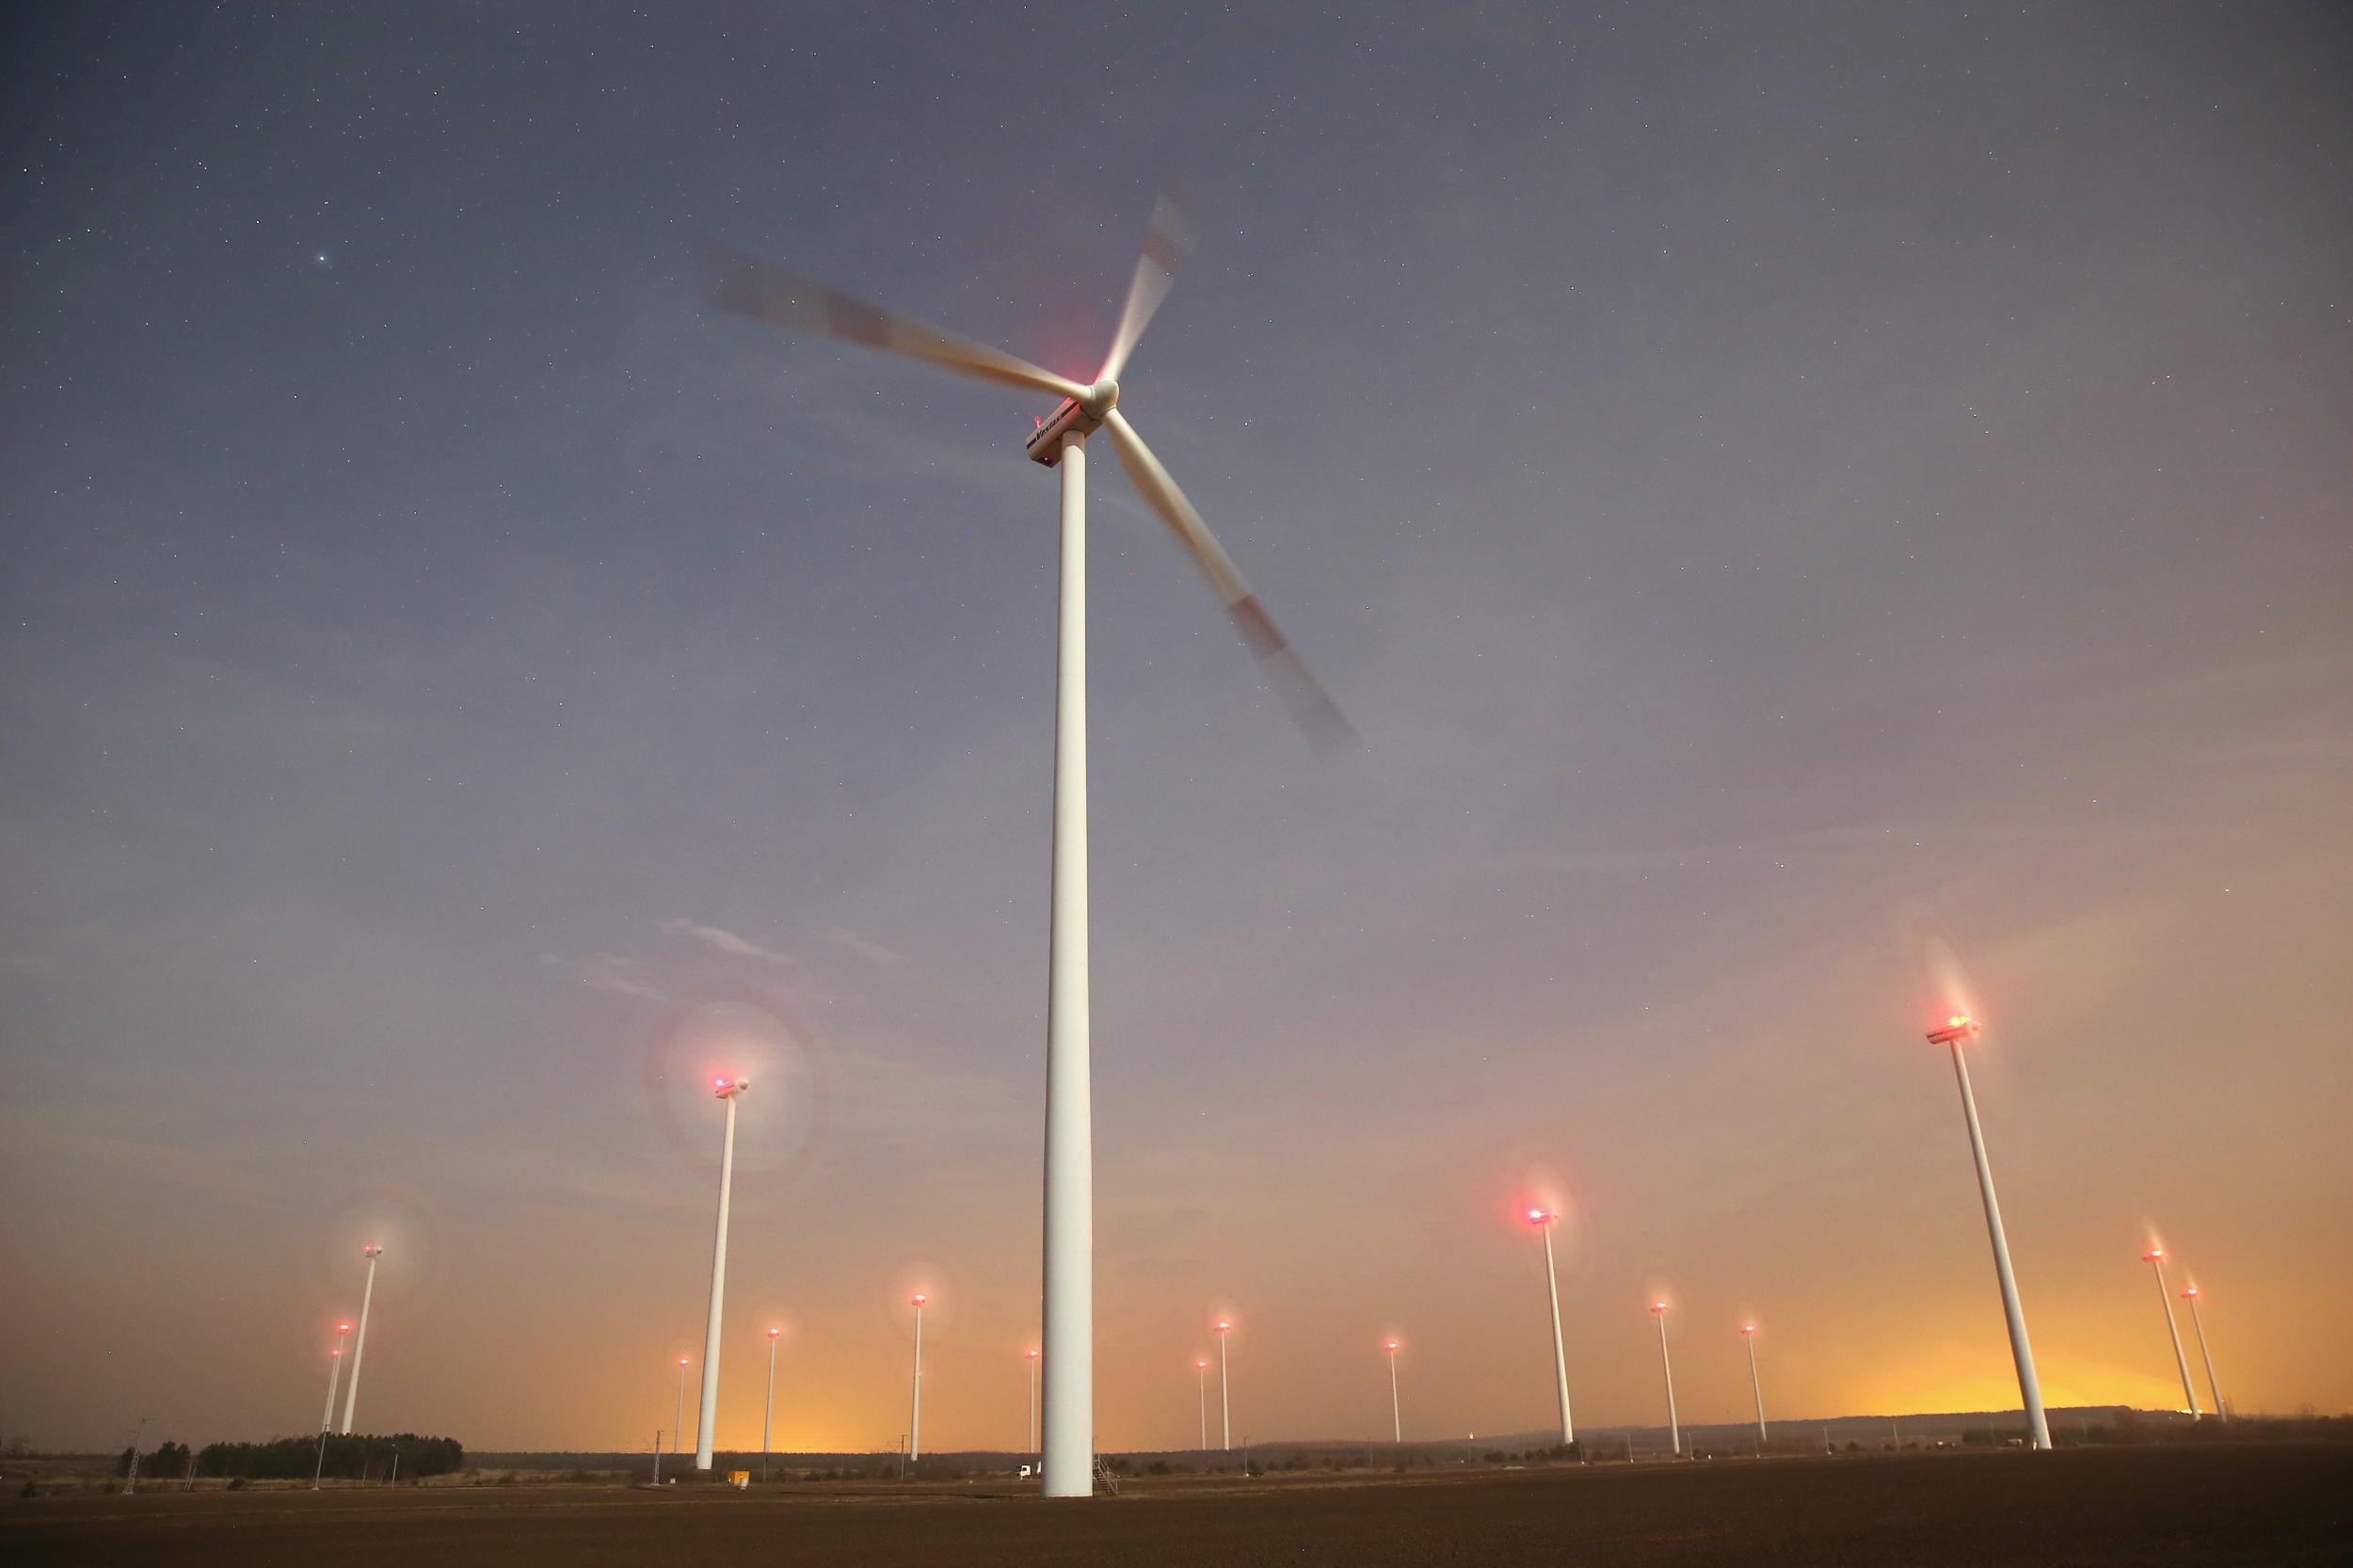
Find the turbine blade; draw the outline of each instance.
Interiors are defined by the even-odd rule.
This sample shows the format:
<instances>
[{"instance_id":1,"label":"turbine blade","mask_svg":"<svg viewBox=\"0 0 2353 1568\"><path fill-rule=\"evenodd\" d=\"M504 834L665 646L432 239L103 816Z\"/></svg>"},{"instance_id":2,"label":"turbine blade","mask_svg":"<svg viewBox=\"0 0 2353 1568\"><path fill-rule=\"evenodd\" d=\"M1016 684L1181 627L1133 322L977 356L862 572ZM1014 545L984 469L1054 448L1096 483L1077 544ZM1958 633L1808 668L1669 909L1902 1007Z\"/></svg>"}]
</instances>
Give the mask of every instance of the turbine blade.
<instances>
[{"instance_id":1,"label":"turbine blade","mask_svg":"<svg viewBox=\"0 0 2353 1568\"><path fill-rule=\"evenodd\" d=\"M1258 601L1198 513L1123 414L1114 407L1104 419L1117 456L1137 489L1168 524L1205 577L1293 719L1318 752L1328 755L1353 746L1358 740L1353 727L1311 675Z\"/></svg>"},{"instance_id":2,"label":"turbine blade","mask_svg":"<svg viewBox=\"0 0 2353 1568\"><path fill-rule=\"evenodd\" d=\"M709 251L706 299L714 308L839 341L921 360L986 380L1078 399L1087 389L1010 354L879 308L744 254L713 245Z\"/></svg>"},{"instance_id":3,"label":"turbine blade","mask_svg":"<svg viewBox=\"0 0 2353 1568\"><path fill-rule=\"evenodd\" d=\"M1176 272L1192 245L1192 226L1184 207L1174 198L1164 194L1156 202L1116 332L1098 379L1116 380L1170 287Z\"/></svg>"}]
</instances>

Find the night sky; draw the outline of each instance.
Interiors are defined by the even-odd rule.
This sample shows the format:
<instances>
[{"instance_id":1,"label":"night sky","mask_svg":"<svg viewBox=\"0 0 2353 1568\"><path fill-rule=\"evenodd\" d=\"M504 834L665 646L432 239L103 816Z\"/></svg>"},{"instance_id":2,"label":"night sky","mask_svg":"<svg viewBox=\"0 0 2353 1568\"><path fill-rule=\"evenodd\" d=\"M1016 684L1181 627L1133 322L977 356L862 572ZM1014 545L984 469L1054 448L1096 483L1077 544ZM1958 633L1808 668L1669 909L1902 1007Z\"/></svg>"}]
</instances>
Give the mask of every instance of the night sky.
<instances>
[{"instance_id":1,"label":"night sky","mask_svg":"<svg viewBox=\"0 0 2353 1568\"><path fill-rule=\"evenodd\" d=\"M1042 400L711 312L697 296L703 242L733 245L1081 378L1096 367L1157 193L1188 192L1198 246L1123 379L1132 416L1364 737L1335 761L1304 745L1193 571L1103 451L1091 466L1097 1435L1106 1449L1190 1444L1209 1316L1231 1310L1236 1438L1385 1434L1385 1335L1399 1334L1407 1436L1539 1430L1553 1408L1541 1252L1514 1206L1560 1201L1569 1377L1581 1425L1662 1419L1649 1294L1670 1293L1683 1416L1738 1420L1750 1398L1737 1325L1754 1313L1769 1415L1987 1409L2017 1399L1949 1064L1920 1033L1954 1004L1982 1013L1978 1096L2050 1402L2181 1403L2141 1252L2153 1233L2201 1288L2221 1384L2241 1410L2353 1409L2346 968L2353 890L2353 30L2337 6L1340 8L743 6L14 7L0 44L0 1431L59 1446L311 1431L337 1318L357 1310L363 1240L384 1242L359 1423L501 1448L639 1448L670 1423L676 1356L700 1351L719 1124L710 1072L746 1075L718 1439L757 1445L765 1327L780 1323L778 1446L890 1448L905 1427L906 1291L927 1288L924 1446L1021 1448L1037 1306L1056 480L1021 455Z\"/></svg>"}]
</instances>

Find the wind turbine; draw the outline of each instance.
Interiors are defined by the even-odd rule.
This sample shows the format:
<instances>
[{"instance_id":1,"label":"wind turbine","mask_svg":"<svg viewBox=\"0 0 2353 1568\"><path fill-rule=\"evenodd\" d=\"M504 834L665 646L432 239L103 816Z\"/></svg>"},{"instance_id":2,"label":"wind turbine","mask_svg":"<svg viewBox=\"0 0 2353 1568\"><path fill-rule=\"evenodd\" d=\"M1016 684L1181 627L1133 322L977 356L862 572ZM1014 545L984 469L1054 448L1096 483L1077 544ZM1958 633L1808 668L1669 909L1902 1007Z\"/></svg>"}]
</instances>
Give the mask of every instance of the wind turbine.
<instances>
[{"instance_id":1,"label":"wind turbine","mask_svg":"<svg viewBox=\"0 0 2353 1568\"><path fill-rule=\"evenodd\" d=\"M363 1361L374 1280L377 1261L385 1250L380 1244L371 1243L363 1247L363 1255L368 1260L366 1280L352 1360L352 1375L346 1386L342 1432L347 1436L352 1431L357 1396Z\"/></svg>"},{"instance_id":2,"label":"wind turbine","mask_svg":"<svg viewBox=\"0 0 2353 1568\"><path fill-rule=\"evenodd\" d=\"M698 1403L698 1429L695 1465L701 1472L712 1468L716 1397L720 1366L722 1325L733 1159L738 1100L750 1087L747 1078L713 1079L714 1096L726 1105L712 1267L708 1304L706 1334Z\"/></svg>"},{"instance_id":3,"label":"wind turbine","mask_svg":"<svg viewBox=\"0 0 2353 1568\"><path fill-rule=\"evenodd\" d=\"M2200 1289L2193 1282L2181 1292L2182 1296L2189 1304L2207 1375L2210 1390L2219 1421L2226 1423L2230 1420L2229 1406L2220 1395L2205 1336L2199 1306Z\"/></svg>"},{"instance_id":4,"label":"wind turbine","mask_svg":"<svg viewBox=\"0 0 2353 1568\"><path fill-rule=\"evenodd\" d=\"M1654 1301L1649 1309L1657 1320L1673 1451L1677 1458L1682 1455L1666 1328L1666 1318L1671 1304L1664 1299Z\"/></svg>"},{"instance_id":5,"label":"wind turbine","mask_svg":"<svg viewBox=\"0 0 2353 1568\"><path fill-rule=\"evenodd\" d=\"M1767 1427L1761 1395L1761 1383L1759 1379L1754 1349L1754 1336L1757 1326L1753 1323L1744 1323L1739 1331L1743 1338L1751 1369L1757 1424L1758 1450L1760 1457L1767 1440Z\"/></svg>"},{"instance_id":6,"label":"wind turbine","mask_svg":"<svg viewBox=\"0 0 2353 1568\"><path fill-rule=\"evenodd\" d=\"M1206 1452L1206 1370L1209 1364L1206 1359L1196 1358L1195 1362L1199 1420L1199 1449Z\"/></svg>"},{"instance_id":7,"label":"wind turbine","mask_svg":"<svg viewBox=\"0 0 2353 1568\"><path fill-rule=\"evenodd\" d=\"M2185 1394L2186 1411L2195 1421L2201 1414L2197 1401L2171 1304L2171 1296L2164 1275L2164 1251L2153 1244L2141 1259L2152 1266Z\"/></svg>"},{"instance_id":8,"label":"wind turbine","mask_svg":"<svg viewBox=\"0 0 2353 1568\"><path fill-rule=\"evenodd\" d=\"M1220 1351L1222 1424L1222 1451L1231 1451L1230 1395L1229 1369L1227 1356L1227 1337L1233 1326L1229 1320L1219 1319L1214 1325Z\"/></svg>"},{"instance_id":9,"label":"wind turbine","mask_svg":"<svg viewBox=\"0 0 2353 1568\"><path fill-rule=\"evenodd\" d=\"M1392 1396L1393 1432L1393 1443L1401 1444L1401 1410L1400 1405L1396 1359L1400 1345L1398 1340L1392 1337L1385 1341Z\"/></svg>"},{"instance_id":10,"label":"wind turbine","mask_svg":"<svg viewBox=\"0 0 2353 1568\"><path fill-rule=\"evenodd\" d=\"M767 1372L762 1447L762 1482L768 1480L768 1469L773 1433L773 1416L776 1350L782 1330L772 1326L766 1332L770 1349Z\"/></svg>"},{"instance_id":11,"label":"wind turbine","mask_svg":"<svg viewBox=\"0 0 2353 1568\"><path fill-rule=\"evenodd\" d=\"M1557 1391L1562 1435L1561 1442L1564 1447L1575 1444L1570 1400L1565 1373L1565 1362L1551 1228L1561 1219L1558 1211L1537 1207L1527 1210L1527 1221L1539 1230L1544 1239L1554 1343Z\"/></svg>"},{"instance_id":12,"label":"wind turbine","mask_svg":"<svg viewBox=\"0 0 2353 1568\"><path fill-rule=\"evenodd\" d=\"M1119 375L1170 286L1186 244L1185 223L1173 202L1157 204L1108 355L1094 383L1081 385L1000 350L892 312L733 251L713 251L708 298L715 308L857 345L903 355L997 384L1053 394L1061 400L1025 443L1032 460L1062 470L1049 934L1042 1345L1044 1368L1043 1493L1049 1497L1090 1497L1094 1488L1092 1293L1093 1230L1088 936L1085 440L1107 429L1119 463L1199 568L1290 713L1320 750L1353 744L1354 732L1286 641L1193 506L1119 408Z\"/></svg>"},{"instance_id":13,"label":"wind turbine","mask_svg":"<svg viewBox=\"0 0 2353 1568\"><path fill-rule=\"evenodd\" d=\"M924 1293L918 1291L911 1296L914 1318L910 1431L907 1458L911 1461L920 1461L920 1444L922 1310L928 1299Z\"/></svg>"},{"instance_id":14,"label":"wind turbine","mask_svg":"<svg viewBox=\"0 0 2353 1568\"><path fill-rule=\"evenodd\" d=\"M2031 1448L2047 1451L2052 1448L2047 1420L1972 1088L1961 1048L1962 1042L1981 1032L1981 1024L1964 1014L1950 1015L1945 1026L1926 1032L1929 1043L1947 1046L1956 1072L1996 1271Z\"/></svg>"},{"instance_id":15,"label":"wind turbine","mask_svg":"<svg viewBox=\"0 0 2353 1568\"><path fill-rule=\"evenodd\" d=\"M350 1333L351 1323L340 1321L337 1327L338 1344L330 1352L330 1378L321 1429L322 1432L330 1432L333 1426L333 1414L344 1338Z\"/></svg>"}]
</instances>

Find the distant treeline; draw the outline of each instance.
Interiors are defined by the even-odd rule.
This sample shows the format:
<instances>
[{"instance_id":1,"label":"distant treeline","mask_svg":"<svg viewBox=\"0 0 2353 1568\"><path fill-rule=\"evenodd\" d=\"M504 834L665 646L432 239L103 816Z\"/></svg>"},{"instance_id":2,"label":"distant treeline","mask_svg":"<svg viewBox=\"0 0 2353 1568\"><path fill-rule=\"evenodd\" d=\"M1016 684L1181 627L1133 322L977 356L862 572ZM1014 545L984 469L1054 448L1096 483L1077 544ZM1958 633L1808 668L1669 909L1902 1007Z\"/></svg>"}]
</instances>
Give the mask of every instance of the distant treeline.
<instances>
[{"instance_id":1,"label":"distant treeline","mask_svg":"<svg viewBox=\"0 0 2353 1568\"><path fill-rule=\"evenodd\" d=\"M196 1452L197 1474L200 1477L249 1480L309 1480L316 1473L332 1479L389 1479L396 1460L400 1479L422 1478L455 1472L463 1465L464 1450L456 1439L401 1433L385 1435L326 1435L323 1464L319 1435L287 1437L263 1443L214 1443ZM176 1467L154 1467L153 1458L141 1458L143 1474L184 1474L187 1449L179 1447Z\"/></svg>"}]
</instances>

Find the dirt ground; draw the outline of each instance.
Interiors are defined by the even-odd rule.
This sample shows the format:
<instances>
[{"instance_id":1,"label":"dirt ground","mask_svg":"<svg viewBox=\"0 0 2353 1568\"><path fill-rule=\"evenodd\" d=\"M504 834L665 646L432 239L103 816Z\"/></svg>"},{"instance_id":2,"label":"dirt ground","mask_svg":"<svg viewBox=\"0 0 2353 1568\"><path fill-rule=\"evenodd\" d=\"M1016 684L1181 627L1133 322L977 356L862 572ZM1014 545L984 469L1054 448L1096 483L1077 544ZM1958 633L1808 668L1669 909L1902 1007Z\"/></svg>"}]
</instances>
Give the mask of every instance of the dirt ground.
<instances>
[{"instance_id":1,"label":"dirt ground","mask_svg":"<svg viewBox=\"0 0 2353 1568\"><path fill-rule=\"evenodd\" d=\"M1756 1568L1799 1564L2340 1564L2353 1559L2353 1446L2102 1449L1484 1471L1440 1477L1138 1481L1096 1503L1048 1504L1000 1486L703 1488L542 1486L169 1494L0 1501L0 1564L272 1565L435 1568L537 1562L636 1568L714 1564L1094 1565L1273 1564L1355 1568L1385 1564L1738 1565Z\"/></svg>"}]
</instances>

